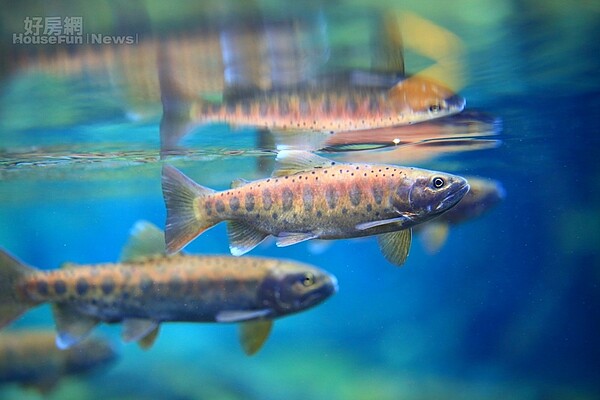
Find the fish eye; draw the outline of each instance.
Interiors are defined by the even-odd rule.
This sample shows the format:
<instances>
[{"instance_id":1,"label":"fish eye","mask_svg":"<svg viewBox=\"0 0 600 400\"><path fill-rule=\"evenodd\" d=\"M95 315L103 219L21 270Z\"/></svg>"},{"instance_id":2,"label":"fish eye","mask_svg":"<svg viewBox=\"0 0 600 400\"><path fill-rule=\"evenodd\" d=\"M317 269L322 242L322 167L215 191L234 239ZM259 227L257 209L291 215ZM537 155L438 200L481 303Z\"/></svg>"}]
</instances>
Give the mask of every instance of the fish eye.
<instances>
[{"instance_id":1,"label":"fish eye","mask_svg":"<svg viewBox=\"0 0 600 400\"><path fill-rule=\"evenodd\" d=\"M312 286L315 282L315 278L313 274L311 273L306 273L304 276L302 283L305 287L307 287Z\"/></svg>"},{"instance_id":2,"label":"fish eye","mask_svg":"<svg viewBox=\"0 0 600 400\"><path fill-rule=\"evenodd\" d=\"M444 179L440 177L436 177L432 180L434 188L438 189L443 187L445 183Z\"/></svg>"},{"instance_id":3,"label":"fish eye","mask_svg":"<svg viewBox=\"0 0 600 400\"><path fill-rule=\"evenodd\" d=\"M433 113L436 113L441 111L442 109L441 105L438 103L436 103L429 106L429 111Z\"/></svg>"}]
</instances>

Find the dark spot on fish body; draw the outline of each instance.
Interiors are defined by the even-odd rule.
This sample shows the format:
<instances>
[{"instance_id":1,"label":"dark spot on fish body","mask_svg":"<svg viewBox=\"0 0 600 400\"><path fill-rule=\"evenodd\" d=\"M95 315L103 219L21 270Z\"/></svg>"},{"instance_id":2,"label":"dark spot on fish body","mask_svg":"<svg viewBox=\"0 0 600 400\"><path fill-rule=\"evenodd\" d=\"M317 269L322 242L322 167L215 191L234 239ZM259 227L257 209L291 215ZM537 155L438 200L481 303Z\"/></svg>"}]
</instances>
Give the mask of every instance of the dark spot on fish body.
<instances>
[{"instance_id":1,"label":"dark spot on fish body","mask_svg":"<svg viewBox=\"0 0 600 400\"><path fill-rule=\"evenodd\" d=\"M76 293L81 296L85 295L87 292L89 288L89 284L86 279L82 278L81 278L77 280L76 285Z\"/></svg>"},{"instance_id":2,"label":"dark spot on fish body","mask_svg":"<svg viewBox=\"0 0 600 400\"><path fill-rule=\"evenodd\" d=\"M342 210L342 214L345 214L343 215L347 214L348 210L347 208L343 208Z\"/></svg>"},{"instance_id":3,"label":"dark spot on fish body","mask_svg":"<svg viewBox=\"0 0 600 400\"><path fill-rule=\"evenodd\" d=\"M319 209L316 214L317 218L321 218L322 217L322 213Z\"/></svg>"},{"instance_id":4,"label":"dark spot on fish body","mask_svg":"<svg viewBox=\"0 0 600 400\"><path fill-rule=\"evenodd\" d=\"M178 276L172 276L169 280L168 287L170 292L174 294L181 293L183 288L184 288L185 284L182 278Z\"/></svg>"},{"instance_id":5,"label":"dark spot on fish body","mask_svg":"<svg viewBox=\"0 0 600 400\"><path fill-rule=\"evenodd\" d=\"M287 187L283 189L282 194L282 206L284 211L288 211L289 210L293 207L293 201L294 195L292 191L289 187Z\"/></svg>"},{"instance_id":6,"label":"dark spot on fish body","mask_svg":"<svg viewBox=\"0 0 600 400\"><path fill-rule=\"evenodd\" d=\"M269 189L264 189L262 193L263 208L264 210L268 210L271 208L273 201L271 195L271 193Z\"/></svg>"},{"instance_id":7,"label":"dark spot on fish body","mask_svg":"<svg viewBox=\"0 0 600 400\"><path fill-rule=\"evenodd\" d=\"M373 197L376 204L381 204L383 199L383 189L379 186L373 186L372 189Z\"/></svg>"},{"instance_id":8,"label":"dark spot on fish body","mask_svg":"<svg viewBox=\"0 0 600 400\"><path fill-rule=\"evenodd\" d=\"M326 201L330 209L334 209L337 205L339 197L339 195L335 187L331 185L327 187L325 194Z\"/></svg>"},{"instance_id":9,"label":"dark spot on fish body","mask_svg":"<svg viewBox=\"0 0 600 400\"><path fill-rule=\"evenodd\" d=\"M48 289L48 283L44 280L38 280L36 284L36 289L38 293L39 294L43 296L47 296L49 292Z\"/></svg>"},{"instance_id":10,"label":"dark spot on fish body","mask_svg":"<svg viewBox=\"0 0 600 400\"><path fill-rule=\"evenodd\" d=\"M273 213L272 216L273 219L276 220L278 219L278 215L277 213Z\"/></svg>"},{"instance_id":11,"label":"dark spot on fish body","mask_svg":"<svg viewBox=\"0 0 600 400\"><path fill-rule=\"evenodd\" d=\"M303 190L302 199L305 212L306 211L311 211L312 209L314 200L312 188L309 186L304 186Z\"/></svg>"},{"instance_id":12,"label":"dark spot on fish body","mask_svg":"<svg viewBox=\"0 0 600 400\"><path fill-rule=\"evenodd\" d=\"M253 210L255 205L255 201L254 194L252 193L246 193L245 198L245 210L249 212Z\"/></svg>"},{"instance_id":13,"label":"dark spot on fish body","mask_svg":"<svg viewBox=\"0 0 600 400\"><path fill-rule=\"evenodd\" d=\"M66 289L67 290L65 281L59 279L55 281L53 285L55 294L60 295L62 295L66 293Z\"/></svg>"},{"instance_id":14,"label":"dark spot on fish body","mask_svg":"<svg viewBox=\"0 0 600 400\"><path fill-rule=\"evenodd\" d=\"M351 188L349 192L350 201L353 206L357 206L360 204L361 200L362 193L360 188L356 184L351 187Z\"/></svg>"},{"instance_id":15,"label":"dark spot on fish body","mask_svg":"<svg viewBox=\"0 0 600 400\"><path fill-rule=\"evenodd\" d=\"M229 203L230 209L234 212L238 210L240 206L240 203L238 197L234 197L230 199Z\"/></svg>"},{"instance_id":16,"label":"dark spot on fish body","mask_svg":"<svg viewBox=\"0 0 600 400\"><path fill-rule=\"evenodd\" d=\"M101 284L101 288L103 295L107 295L113 292L115 288L115 283L113 279L108 277L107 277L105 278L104 278Z\"/></svg>"},{"instance_id":17,"label":"dark spot on fish body","mask_svg":"<svg viewBox=\"0 0 600 400\"><path fill-rule=\"evenodd\" d=\"M215 208L217 213L223 213L225 210L225 206L222 200L217 200L215 204Z\"/></svg>"},{"instance_id":18,"label":"dark spot on fish body","mask_svg":"<svg viewBox=\"0 0 600 400\"><path fill-rule=\"evenodd\" d=\"M212 214L212 202L210 201L206 201L204 205L206 214L209 216Z\"/></svg>"},{"instance_id":19,"label":"dark spot on fish body","mask_svg":"<svg viewBox=\"0 0 600 400\"><path fill-rule=\"evenodd\" d=\"M149 277L147 276L143 276L140 280L139 287L142 292L142 293L147 294L150 292L154 284L153 280Z\"/></svg>"},{"instance_id":20,"label":"dark spot on fish body","mask_svg":"<svg viewBox=\"0 0 600 400\"><path fill-rule=\"evenodd\" d=\"M367 204L366 208L367 212L371 212L372 210L372 206L371 204Z\"/></svg>"}]
</instances>

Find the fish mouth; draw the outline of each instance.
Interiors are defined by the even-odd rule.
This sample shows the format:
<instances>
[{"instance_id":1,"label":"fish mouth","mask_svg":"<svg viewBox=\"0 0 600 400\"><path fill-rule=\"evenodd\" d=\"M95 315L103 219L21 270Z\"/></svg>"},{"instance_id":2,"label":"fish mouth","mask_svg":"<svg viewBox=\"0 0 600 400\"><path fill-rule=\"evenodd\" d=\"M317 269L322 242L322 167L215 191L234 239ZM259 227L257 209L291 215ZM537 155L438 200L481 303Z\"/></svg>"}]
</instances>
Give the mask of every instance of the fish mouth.
<instances>
[{"instance_id":1,"label":"fish mouth","mask_svg":"<svg viewBox=\"0 0 600 400\"><path fill-rule=\"evenodd\" d=\"M457 113L463 111L466 105L466 100L464 97L457 95L453 95L445 100L447 105L449 109Z\"/></svg>"},{"instance_id":2,"label":"fish mouth","mask_svg":"<svg viewBox=\"0 0 600 400\"><path fill-rule=\"evenodd\" d=\"M465 181L458 189L447 196L442 200L435 210L440 213L445 211L458 203L470 189L469 184Z\"/></svg>"}]
</instances>

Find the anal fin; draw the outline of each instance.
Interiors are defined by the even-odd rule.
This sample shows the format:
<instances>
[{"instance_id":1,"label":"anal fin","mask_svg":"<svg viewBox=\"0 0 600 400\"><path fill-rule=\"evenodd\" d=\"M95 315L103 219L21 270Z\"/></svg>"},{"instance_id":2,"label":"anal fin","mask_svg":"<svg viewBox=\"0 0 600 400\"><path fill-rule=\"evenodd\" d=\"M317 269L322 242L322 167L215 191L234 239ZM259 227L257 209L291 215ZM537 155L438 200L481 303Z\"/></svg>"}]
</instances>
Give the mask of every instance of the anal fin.
<instances>
[{"instance_id":1,"label":"anal fin","mask_svg":"<svg viewBox=\"0 0 600 400\"><path fill-rule=\"evenodd\" d=\"M98 318L81 313L75 306L64 303L54 303L53 310L57 331L56 344L59 349L65 349L69 348L83 340L99 322Z\"/></svg>"},{"instance_id":2,"label":"anal fin","mask_svg":"<svg viewBox=\"0 0 600 400\"><path fill-rule=\"evenodd\" d=\"M123 320L122 329L122 339L126 342L138 341L150 334L158 327L158 322L154 320L141 318L128 318Z\"/></svg>"},{"instance_id":3,"label":"anal fin","mask_svg":"<svg viewBox=\"0 0 600 400\"><path fill-rule=\"evenodd\" d=\"M160 325L157 325L154 329L145 336L139 340L138 339L138 344L140 348L146 350L152 347L158 336L159 330Z\"/></svg>"},{"instance_id":4,"label":"anal fin","mask_svg":"<svg viewBox=\"0 0 600 400\"><path fill-rule=\"evenodd\" d=\"M240 325L240 341L245 353L250 356L254 354L260 350L266 341L272 329L273 324L273 320L260 320L256 321L245 322Z\"/></svg>"},{"instance_id":5,"label":"anal fin","mask_svg":"<svg viewBox=\"0 0 600 400\"><path fill-rule=\"evenodd\" d=\"M412 229L405 229L399 231L378 235L378 240L379 246L385 258L390 262L398 266L403 265L408 256L411 244L412 236Z\"/></svg>"},{"instance_id":6,"label":"anal fin","mask_svg":"<svg viewBox=\"0 0 600 400\"><path fill-rule=\"evenodd\" d=\"M240 256L250 251L263 241L268 235L268 234L259 231L255 228L243 222L237 221L228 221L227 225L228 239L229 237L231 255Z\"/></svg>"}]
</instances>

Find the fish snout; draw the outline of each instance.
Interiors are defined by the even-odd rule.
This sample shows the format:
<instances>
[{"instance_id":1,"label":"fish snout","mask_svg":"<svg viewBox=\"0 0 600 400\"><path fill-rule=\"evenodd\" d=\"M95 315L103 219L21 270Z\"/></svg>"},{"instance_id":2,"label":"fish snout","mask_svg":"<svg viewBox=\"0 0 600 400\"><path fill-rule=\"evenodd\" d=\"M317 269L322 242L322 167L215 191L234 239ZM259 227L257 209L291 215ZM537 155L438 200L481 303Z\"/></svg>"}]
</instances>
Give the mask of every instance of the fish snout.
<instances>
[{"instance_id":1,"label":"fish snout","mask_svg":"<svg viewBox=\"0 0 600 400\"><path fill-rule=\"evenodd\" d=\"M451 96L446 99L445 100L448 110L452 111L454 113L458 113L464 110L464 109L466 105L466 100L464 97L454 94L456 95Z\"/></svg>"},{"instance_id":2,"label":"fish snout","mask_svg":"<svg viewBox=\"0 0 600 400\"><path fill-rule=\"evenodd\" d=\"M436 211L442 212L447 210L451 208L455 205L467 194L470 189L470 187L466 179L461 177L455 176L450 186L445 197L441 201L436 208Z\"/></svg>"}]
</instances>

